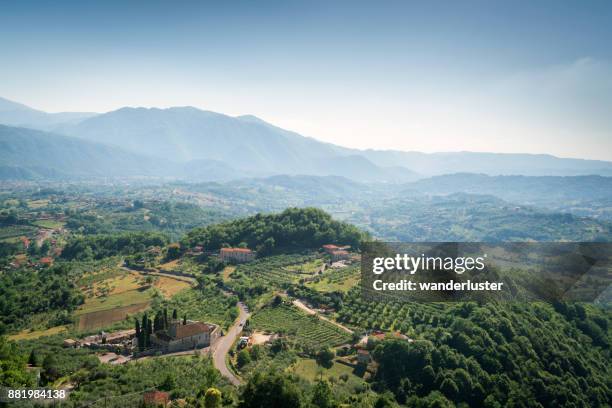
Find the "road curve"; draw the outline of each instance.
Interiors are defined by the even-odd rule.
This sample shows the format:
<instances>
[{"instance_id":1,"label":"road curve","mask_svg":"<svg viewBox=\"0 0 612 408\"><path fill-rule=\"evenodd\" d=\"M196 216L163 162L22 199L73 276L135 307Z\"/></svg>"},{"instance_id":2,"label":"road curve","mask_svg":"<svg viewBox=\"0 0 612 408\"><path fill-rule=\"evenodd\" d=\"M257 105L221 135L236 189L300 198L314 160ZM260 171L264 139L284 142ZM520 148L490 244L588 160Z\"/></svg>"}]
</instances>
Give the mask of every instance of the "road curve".
<instances>
[{"instance_id":1,"label":"road curve","mask_svg":"<svg viewBox=\"0 0 612 408\"><path fill-rule=\"evenodd\" d=\"M228 330L225 336L219 338L212 347L213 365L219 370L222 375L230 381L233 385L237 386L241 384L241 380L228 368L226 361L226 357L233 344L242 331L243 326L249 317L250 315L247 308L242 302L238 302L237 305L239 309L239 315L235 322Z\"/></svg>"}]
</instances>

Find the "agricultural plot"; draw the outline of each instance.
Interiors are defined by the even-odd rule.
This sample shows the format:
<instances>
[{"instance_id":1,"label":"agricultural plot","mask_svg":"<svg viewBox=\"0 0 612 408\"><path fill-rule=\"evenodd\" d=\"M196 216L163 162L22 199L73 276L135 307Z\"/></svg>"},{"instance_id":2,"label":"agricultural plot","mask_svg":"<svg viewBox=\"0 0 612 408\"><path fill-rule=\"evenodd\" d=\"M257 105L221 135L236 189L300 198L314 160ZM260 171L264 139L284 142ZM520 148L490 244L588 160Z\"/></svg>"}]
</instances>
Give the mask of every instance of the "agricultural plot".
<instances>
[{"instance_id":1,"label":"agricultural plot","mask_svg":"<svg viewBox=\"0 0 612 408\"><path fill-rule=\"evenodd\" d=\"M328 268L325 273L310 280L306 284L306 286L320 292L336 292L334 291L346 292L359 283L360 275L360 270L359 265L352 265L341 268Z\"/></svg>"},{"instance_id":2,"label":"agricultural plot","mask_svg":"<svg viewBox=\"0 0 612 408\"><path fill-rule=\"evenodd\" d=\"M55 229L63 227L65 223L60 221L52 220L37 220L31 223L33 224L33 225L44 228L51 229Z\"/></svg>"},{"instance_id":3,"label":"agricultural plot","mask_svg":"<svg viewBox=\"0 0 612 408\"><path fill-rule=\"evenodd\" d=\"M9 339L15 341L29 340L36 339L40 337L50 336L66 332L69 328L66 326L58 326L47 329L41 330L35 330L27 329L20 332L16 334L8 336Z\"/></svg>"},{"instance_id":4,"label":"agricultural plot","mask_svg":"<svg viewBox=\"0 0 612 408\"><path fill-rule=\"evenodd\" d=\"M156 295L160 294L169 298L190 287L190 282L165 276L155 276L145 277L136 273L128 273L116 267L111 266L84 277L81 282L87 282L87 286L81 287L86 296L85 304L74 313L78 318L78 327L82 330L108 326L118 321L124 320L127 316L147 309Z\"/></svg>"},{"instance_id":5,"label":"agricultural plot","mask_svg":"<svg viewBox=\"0 0 612 408\"><path fill-rule=\"evenodd\" d=\"M179 293L170 299L158 304L161 309L162 306L170 310L176 309L181 313L181 317L186 315L190 319L214 323L226 328L233 322L238 315L236 304L237 299L232 296L226 296L216 288L204 289L206 290L196 289L183 290Z\"/></svg>"},{"instance_id":6,"label":"agricultural plot","mask_svg":"<svg viewBox=\"0 0 612 408\"><path fill-rule=\"evenodd\" d=\"M306 347L315 349L330 346L335 346L349 341L351 337L349 334L331 323L324 321L313 315L308 315L290 305L283 304L278 306L269 306L256 313L250 320L250 324L253 329L288 335L295 338L296 342Z\"/></svg>"},{"instance_id":7,"label":"agricultural plot","mask_svg":"<svg viewBox=\"0 0 612 408\"><path fill-rule=\"evenodd\" d=\"M334 361L332 366L329 368L325 368L319 365L314 359L300 358L294 365L289 368L289 371L303 378L313 382L322 377L328 379L332 378L337 379L341 377L347 377L358 381L362 381L358 376L354 374L355 368L337 361Z\"/></svg>"},{"instance_id":8,"label":"agricultural plot","mask_svg":"<svg viewBox=\"0 0 612 408\"><path fill-rule=\"evenodd\" d=\"M343 308L336 315L337 320L347 325L364 329L376 329L386 331L398 331L405 335L412 336L415 330L419 331L427 326L435 327L446 322L450 317L444 312L447 307L445 304L437 303L397 302L369 302L362 299L359 290L356 288L349 291L344 300Z\"/></svg>"},{"instance_id":9,"label":"agricultural plot","mask_svg":"<svg viewBox=\"0 0 612 408\"><path fill-rule=\"evenodd\" d=\"M32 209L38 209L46 206L49 204L49 200L45 199L42 199L38 200L29 200L27 203L28 207Z\"/></svg>"},{"instance_id":10,"label":"agricultural plot","mask_svg":"<svg viewBox=\"0 0 612 408\"><path fill-rule=\"evenodd\" d=\"M251 287L259 285L270 287L281 287L288 284L296 283L302 279L313 275L322 261L315 253L310 255L281 255L264 258L247 264L241 264L228 276L230 284L234 281L241 283L246 283Z\"/></svg>"},{"instance_id":11,"label":"agricultural plot","mask_svg":"<svg viewBox=\"0 0 612 408\"><path fill-rule=\"evenodd\" d=\"M4 241L9 242L10 239L13 242L17 242L19 237L24 236L28 237L32 237L36 232L36 228L26 225L13 225L0 228L0 241Z\"/></svg>"}]
</instances>

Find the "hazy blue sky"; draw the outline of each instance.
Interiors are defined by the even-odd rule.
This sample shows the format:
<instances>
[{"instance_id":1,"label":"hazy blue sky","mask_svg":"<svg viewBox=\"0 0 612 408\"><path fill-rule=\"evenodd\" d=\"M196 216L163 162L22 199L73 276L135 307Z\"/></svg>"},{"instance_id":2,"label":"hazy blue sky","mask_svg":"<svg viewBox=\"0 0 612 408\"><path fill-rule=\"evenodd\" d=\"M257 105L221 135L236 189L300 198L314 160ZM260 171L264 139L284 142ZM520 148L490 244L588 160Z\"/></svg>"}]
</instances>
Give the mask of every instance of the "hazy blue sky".
<instances>
[{"instance_id":1,"label":"hazy blue sky","mask_svg":"<svg viewBox=\"0 0 612 408\"><path fill-rule=\"evenodd\" d=\"M612 159L612 1L476 1L378 2L300 1L139 2L83 1L4 1L0 13L0 95L46 111L108 111L124 106L166 106L188 105L229 114L253 114L273 123L319 139L351 147L430 151L455 151L460 150L547 153L569 157Z\"/></svg>"}]
</instances>

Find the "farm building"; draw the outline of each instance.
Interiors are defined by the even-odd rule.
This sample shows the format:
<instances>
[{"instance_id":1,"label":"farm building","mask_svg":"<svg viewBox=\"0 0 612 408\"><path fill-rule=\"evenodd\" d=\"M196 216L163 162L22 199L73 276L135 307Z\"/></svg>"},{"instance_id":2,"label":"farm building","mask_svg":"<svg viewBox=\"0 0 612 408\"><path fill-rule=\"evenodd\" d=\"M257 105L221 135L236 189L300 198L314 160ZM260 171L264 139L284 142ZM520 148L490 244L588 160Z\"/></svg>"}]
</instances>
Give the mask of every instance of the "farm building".
<instances>
[{"instance_id":1,"label":"farm building","mask_svg":"<svg viewBox=\"0 0 612 408\"><path fill-rule=\"evenodd\" d=\"M189 321L185 324L179 321L172 321L167 331L154 333L150 338L155 347L167 352L173 352L198 348L207 347L211 345L218 337L220 333L219 325L209 324L196 321Z\"/></svg>"},{"instance_id":2,"label":"farm building","mask_svg":"<svg viewBox=\"0 0 612 408\"><path fill-rule=\"evenodd\" d=\"M231 262L242 263L249 262L255 259L255 252L247 248L222 248L220 251L220 259L225 262Z\"/></svg>"}]
</instances>

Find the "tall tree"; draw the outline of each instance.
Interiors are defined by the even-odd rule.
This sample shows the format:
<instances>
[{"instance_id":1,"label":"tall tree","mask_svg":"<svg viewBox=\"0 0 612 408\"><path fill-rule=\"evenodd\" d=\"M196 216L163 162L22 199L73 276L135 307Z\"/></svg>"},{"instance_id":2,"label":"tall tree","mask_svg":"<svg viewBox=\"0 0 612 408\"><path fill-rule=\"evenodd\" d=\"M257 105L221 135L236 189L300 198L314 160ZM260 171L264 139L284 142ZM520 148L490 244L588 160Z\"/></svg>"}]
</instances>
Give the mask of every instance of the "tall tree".
<instances>
[{"instance_id":1,"label":"tall tree","mask_svg":"<svg viewBox=\"0 0 612 408\"><path fill-rule=\"evenodd\" d=\"M249 381L246 385L242 394L242 399L238 406L240 408L282 408L289 407L298 408L302 406L299 390L294 383L289 380L286 376L272 372L265 374L257 372Z\"/></svg>"},{"instance_id":2,"label":"tall tree","mask_svg":"<svg viewBox=\"0 0 612 408\"><path fill-rule=\"evenodd\" d=\"M312 392L311 403L312 401L313 406L320 408L333 408L335 405L333 398L332 390L329 383L325 380L319 380L315 385Z\"/></svg>"},{"instance_id":3,"label":"tall tree","mask_svg":"<svg viewBox=\"0 0 612 408\"><path fill-rule=\"evenodd\" d=\"M222 396L221 391L216 388L212 387L206 390L204 397L204 408L221 408Z\"/></svg>"}]
</instances>

